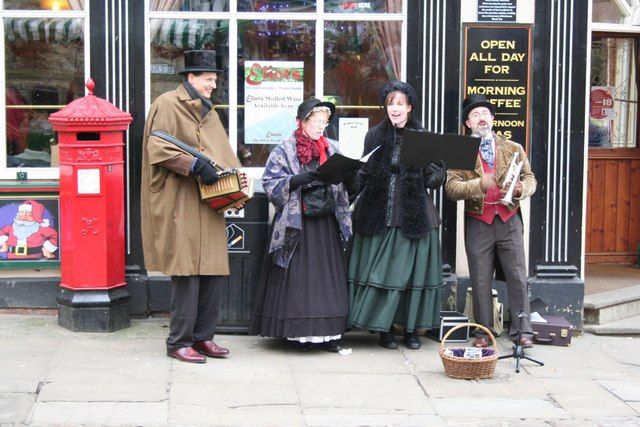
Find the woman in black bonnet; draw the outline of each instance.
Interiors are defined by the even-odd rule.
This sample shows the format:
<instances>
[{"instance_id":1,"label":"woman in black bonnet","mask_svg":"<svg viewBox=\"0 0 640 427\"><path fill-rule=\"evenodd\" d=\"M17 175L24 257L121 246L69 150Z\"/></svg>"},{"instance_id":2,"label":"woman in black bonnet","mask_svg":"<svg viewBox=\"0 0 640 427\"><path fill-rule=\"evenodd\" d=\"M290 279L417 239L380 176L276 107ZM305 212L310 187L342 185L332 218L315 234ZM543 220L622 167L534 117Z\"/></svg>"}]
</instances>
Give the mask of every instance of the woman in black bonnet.
<instances>
[{"instance_id":1,"label":"woman in black bonnet","mask_svg":"<svg viewBox=\"0 0 640 427\"><path fill-rule=\"evenodd\" d=\"M349 320L350 326L379 332L379 346L394 350L398 345L391 329L394 323L405 327L404 344L408 349L418 349L422 346L416 329L438 327L439 320L441 288L443 283L441 250L438 234L440 221L437 210L432 200L431 191L440 187L446 181L446 167L443 162L417 167L406 166L399 162L404 129L422 129L420 123L411 115L418 101L414 89L407 83L395 80L387 83L380 92L379 101L386 114L385 119L366 133L363 156L378 148L358 174L358 194L353 213L354 238L349 267L350 313Z\"/></svg>"}]
</instances>

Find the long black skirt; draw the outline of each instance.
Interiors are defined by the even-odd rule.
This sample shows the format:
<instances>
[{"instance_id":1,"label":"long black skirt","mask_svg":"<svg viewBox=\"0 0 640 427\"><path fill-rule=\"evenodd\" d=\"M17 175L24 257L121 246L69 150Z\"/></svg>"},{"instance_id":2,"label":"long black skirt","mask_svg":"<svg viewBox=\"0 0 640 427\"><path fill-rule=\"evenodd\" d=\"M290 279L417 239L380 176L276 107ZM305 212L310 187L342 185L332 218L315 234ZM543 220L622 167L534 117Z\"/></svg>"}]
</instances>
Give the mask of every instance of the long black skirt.
<instances>
[{"instance_id":1,"label":"long black skirt","mask_svg":"<svg viewBox=\"0 0 640 427\"><path fill-rule=\"evenodd\" d=\"M298 244L287 269L278 266L273 263L270 256L266 255L261 276L255 296L254 310L251 328L252 333L267 337L294 338L301 341L321 341L335 338L345 331L349 311L346 260L339 237L339 229L334 215L319 218L303 217L303 226Z\"/></svg>"}]
</instances>

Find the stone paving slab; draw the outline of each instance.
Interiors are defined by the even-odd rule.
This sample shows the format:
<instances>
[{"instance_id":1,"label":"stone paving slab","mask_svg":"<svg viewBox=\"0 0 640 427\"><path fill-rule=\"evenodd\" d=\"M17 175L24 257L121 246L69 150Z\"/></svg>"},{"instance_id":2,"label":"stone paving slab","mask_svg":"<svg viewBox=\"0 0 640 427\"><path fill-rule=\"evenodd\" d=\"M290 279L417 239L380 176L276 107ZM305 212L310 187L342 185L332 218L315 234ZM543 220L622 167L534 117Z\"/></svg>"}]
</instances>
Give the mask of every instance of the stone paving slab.
<instances>
[{"instance_id":1,"label":"stone paving slab","mask_svg":"<svg viewBox=\"0 0 640 427\"><path fill-rule=\"evenodd\" d=\"M163 402L144 403L136 402L39 402L35 407L30 417L29 422L36 425L67 425L71 426L84 424L89 425L143 425L166 424L168 419L168 401Z\"/></svg>"},{"instance_id":2,"label":"stone paving slab","mask_svg":"<svg viewBox=\"0 0 640 427\"><path fill-rule=\"evenodd\" d=\"M467 422L472 421L479 421L478 418L486 419L491 418L503 419L511 414L516 414L528 419L567 419L572 418L560 407L556 406L554 402L549 399L545 400L539 399L518 398L517 394L512 398L502 398L484 397L471 399L465 398L438 398L430 399L438 415L445 419L451 418L456 419L462 418L463 413L468 414Z\"/></svg>"},{"instance_id":3,"label":"stone paving slab","mask_svg":"<svg viewBox=\"0 0 640 427\"><path fill-rule=\"evenodd\" d=\"M40 426L111 425L178 426L224 425L237 426L411 425L484 426L640 426L640 362L636 356L640 337L612 337L587 334L573 338L571 348L536 345L526 353L545 362L541 367L523 359L520 373L515 373L514 359L499 360L493 379L473 381L452 379L445 376L437 351L440 343L424 338L421 350L386 350L377 346L377 335L362 331L349 332L343 341L353 352L344 356L317 349L302 353L279 340L239 335L217 335L216 341L232 350L228 359L210 359L203 365L187 364L165 356L166 318L133 321L131 328L107 334L73 333L58 327L53 316L0 315L0 337L5 351L0 352L0 424L23 423ZM512 344L501 336L498 341L500 354L510 354Z\"/></svg>"},{"instance_id":4,"label":"stone paving slab","mask_svg":"<svg viewBox=\"0 0 640 427\"><path fill-rule=\"evenodd\" d=\"M588 418L608 417L631 416L639 415L638 413L628 406L628 404L612 395L605 390L597 390L591 389L587 392L581 390L577 390L573 393L569 394L552 394L551 398L569 414L571 418Z\"/></svg>"},{"instance_id":5,"label":"stone paving slab","mask_svg":"<svg viewBox=\"0 0 640 427\"><path fill-rule=\"evenodd\" d=\"M27 419L32 407L35 403L36 395L35 393L0 393L0 425L3 425L11 423L24 423Z\"/></svg>"},{"instance_id":6,"label":"stone paving slab","mask_svg":"<svg viewBox=\"0 0 640 427\"><path fill-rule=\"evenodd\" d=\"M54 402L58 401L67 402L71 402L75 401L82 402L159 402L168 399L169 391L166 383L150 381L137 383L131 382L59 382L45 383L40 392L38 398L38 402Z\"/></svg>"},{"instance_id":7,"label":"stone paving slab","mask_svg":"<svg viewBox=\"0 0 640 427\"><path fill-rule=\"evenodd\" d=\"M212 406L204 407L197 405L171 402L170 407L170 413L168 421L169 425L190 426L243 426L262 427L285 426L291 427L300 426L306 426L304 417L298 405L274 405L269 407L270 411L263 411L264 407L231 408L220 406Z\"/></svg>"}]
</instances>

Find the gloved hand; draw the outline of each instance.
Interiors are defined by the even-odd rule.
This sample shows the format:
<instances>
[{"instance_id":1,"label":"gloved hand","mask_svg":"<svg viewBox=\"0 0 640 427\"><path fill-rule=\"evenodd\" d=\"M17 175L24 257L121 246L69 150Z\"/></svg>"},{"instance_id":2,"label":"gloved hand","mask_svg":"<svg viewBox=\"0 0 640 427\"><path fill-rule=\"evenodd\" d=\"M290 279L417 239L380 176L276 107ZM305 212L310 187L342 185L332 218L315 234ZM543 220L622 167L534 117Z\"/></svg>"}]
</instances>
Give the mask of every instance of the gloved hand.
<instances>
[{"instance_id":1,"label":"gloved hand","mask_svg":"<svg viewBox=\"0 0 640 427\"><path fill-rule=\"evenodd\" d=\"M219 177L215 168L210 164L196 157L195 164L193 170L194 174L198 176L203 184L212 184L218 181Z\"/></svg>"},{"instance_id":2,"label":"gloved hand","mask_svg":"<svg viewBox=\"0 0 640 427\"><path fill-rule=\"evenodd\" d=\"M433 162L428 165L426 169L430 174L426 182L426 186L431 189L434 189L439 187L445 183L447 176L447 172L445 163L442 159L436 163Z\"/></svg>"},{"instance_id":3,"label":"gloved hand","mask_svg":"<svg viewBox=\"0 0 640 427\"><path fill-rule=\"evenodd\" d=\"M290 190L294 190L303 185L309 184L315 180L317 180L318 172L316 171L308 171L310 172L305 172L295 175L290 178Z\"/></svg>"}]
</instances>

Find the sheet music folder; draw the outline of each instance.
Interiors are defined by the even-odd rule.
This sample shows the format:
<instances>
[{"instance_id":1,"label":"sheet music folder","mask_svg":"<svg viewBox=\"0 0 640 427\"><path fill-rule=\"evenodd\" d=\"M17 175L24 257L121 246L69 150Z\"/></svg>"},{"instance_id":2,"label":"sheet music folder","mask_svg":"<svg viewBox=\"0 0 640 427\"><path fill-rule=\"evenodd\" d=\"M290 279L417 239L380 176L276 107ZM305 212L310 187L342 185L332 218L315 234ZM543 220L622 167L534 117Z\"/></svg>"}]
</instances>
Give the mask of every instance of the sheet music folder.
<instances>
[{"instance_id":1,"label":"sheet music folder","mask_svg":"<svg viewBox=\"0 0 640 427\"><path fill-rule=\"evenodd\" d=\"M365 156L360 159L356 159L350 158L338 153L335 153L328 158L327 161L317 168L319 174L319 178L326 182L334 184L338 184L344 180L344 172L357 170L367 162L369 158L379 147L377 147Z\"/></svg>"},{"instance_id":2,"label":"sheet music folder","mask_svg":"<svg viewBox=\"0 0 640 427\"><path fill-rule=\"evenodd\" d=\"M406 165L418 167L427 165L432 162L436 162L443 159L448 169L455 169L474 170L478 153L480 138L473 137L455 134L439 134L421 130L405 129L402 145L402 149L400 157L400 161Z\"/></svg>"}]
</instances>

